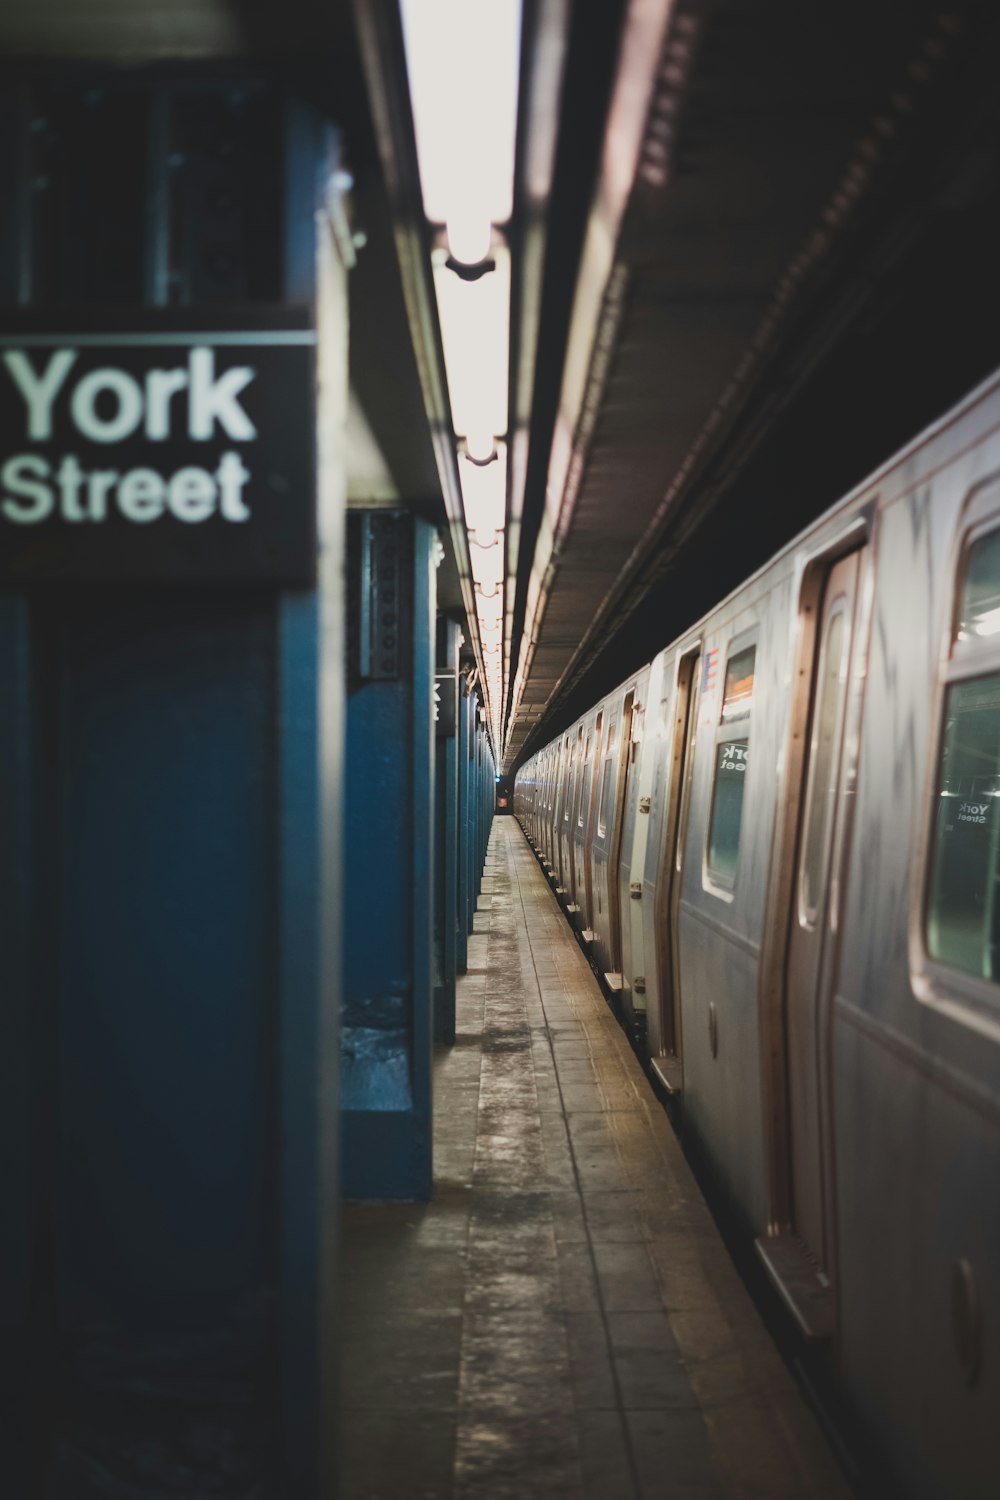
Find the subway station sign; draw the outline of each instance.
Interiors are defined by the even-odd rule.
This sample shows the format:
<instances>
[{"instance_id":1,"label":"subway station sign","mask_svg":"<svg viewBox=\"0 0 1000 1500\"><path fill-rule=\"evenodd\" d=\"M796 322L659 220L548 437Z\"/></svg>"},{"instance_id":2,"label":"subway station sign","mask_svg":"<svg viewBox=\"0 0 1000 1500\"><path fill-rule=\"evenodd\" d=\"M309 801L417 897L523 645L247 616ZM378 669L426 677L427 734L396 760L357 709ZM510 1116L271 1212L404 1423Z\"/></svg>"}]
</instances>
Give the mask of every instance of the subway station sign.
<instances>
[{"instance_id":1,"label":"subway station sign","mask_svg":"<svg viewBox=\"0 0 1000 1500\"><path fill-rule=\"evenodd\" d=\"M129 581L308 582L314 577L316 555L315 330L283 309L278 316L236 328L223 316L140 313L129 327L64 326L12 328L9 315L0 326L0 579L9 582L53 580Z\"/></svg>"}]
</instances>

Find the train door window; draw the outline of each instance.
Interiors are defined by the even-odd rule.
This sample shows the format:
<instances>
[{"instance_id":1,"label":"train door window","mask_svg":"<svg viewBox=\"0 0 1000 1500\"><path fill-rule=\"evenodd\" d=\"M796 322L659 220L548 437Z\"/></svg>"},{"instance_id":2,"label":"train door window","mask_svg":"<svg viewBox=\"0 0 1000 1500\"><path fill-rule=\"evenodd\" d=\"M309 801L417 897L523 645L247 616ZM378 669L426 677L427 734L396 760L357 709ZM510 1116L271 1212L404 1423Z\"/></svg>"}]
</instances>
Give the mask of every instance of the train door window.
<instances>
[{"instance_id":1,"label":"train door window","mask_svg":"<svg viewBox=\"0 0 1000 1500\"><path fill-rule=\"evenodd\" d=\"M581 807L581 824L585 831L585 836L589 834L590 824L594 764L599 758L600 754L603 714L599 713L597 719L588 755L588 760L584 798Z\"/></svg>"},{"instance_id":2,"label":"train door window","mask_svg":"<svg viewBox=\"0 0 1000 1500\"><path fill-rule=\"evenodd\" d=\"M562 817L565 824L570 824L572 812L572 797L575 751L575 744L568 735L566 739L567 762L566 767L563 800Z\"/></svg>"},{"instance_id":3,"label":"train door window","mask_svg":"<svg viewBox=\"0 0 1000 1500\"><path fill-rule=\"evenodd\" d=\"M726 886L734 884L738 862L746 772L748 767L749 727L754 682L756 645L748 645L730 653L727 666L720 723L716 733L716 750L713 791L708 840L707 865L713 877Z\"/></svg>"},{"instance_id":4,"label":"train door window","mask_svg":"<svg viewBox=\"0 0 1000 1500\"><path fill-rule=\"evenodd\" d=\"M614 768L614 760L611 752L616 728L616 720L612 718L609 723L605 751L605 757L602 777L598 815L598 836L604 837L606 833L606 821L609 808L610 786Z\"/></svg>"},{"instance_id":5,"label":"train door window","mask_svg":"<svg viewBox=\"0 0 1000 1500\"><path fill-rule=\"evenodd\" d=\"M583 772L579 779L580 783L577 799L577 826L582 829L584 824L585 810L588 802L591 779L591 737L588 734L584 751Z\"/></svg>"},{"instance_id":6,"label":"train door window","mask_svg":"<svg viewBox=\"0 0 1000 1500\"><path fill-rule=\"evenodd\" d=\"M944 708L942 741L938 765L926 919L926 938L929 955L941 963L989 981L1000 982L1000 529L972 540L965 553L963 582L956 617Z\"/></svg>"},{"instance_id":7,"label":"train door window","mask_svg":"<svg viewBox=\"0 0 1000 1500\"><path fill-rule=\"evenodd\" d=\"M806 921L814 923L826 862L826 853L836 790L836 760L837 734L841 696L841 676L845 665L846 627L846 607L842 606L828 616L824 640L822 644L810 766L800 898L802 911Z\"/></svg>"}]
</instances>

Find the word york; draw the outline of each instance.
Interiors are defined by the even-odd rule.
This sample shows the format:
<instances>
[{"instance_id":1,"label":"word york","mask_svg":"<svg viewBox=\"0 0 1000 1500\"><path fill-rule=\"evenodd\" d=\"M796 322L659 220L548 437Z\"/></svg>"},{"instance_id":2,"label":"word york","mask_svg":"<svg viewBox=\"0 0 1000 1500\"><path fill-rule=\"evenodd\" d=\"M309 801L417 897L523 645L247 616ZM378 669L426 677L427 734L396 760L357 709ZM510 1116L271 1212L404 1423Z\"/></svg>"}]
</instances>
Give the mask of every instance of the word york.
<instances>
[{"instance_id":1,"label":"word york","mask_svg":"<svg viewBox=\"0 0 1000 1500\"><path fill-rule=\"evenodd\" d=\"M118 443L132 436L142 423L147 441L164 441L171 437L173 397L187 392L187 436L194 441L210 441L217 422L232 441L252 441L258 433L237 399L255 377L254 369L237 366L216 378L214 349L196 346L189 353L187 368L155 369L146 372L143 386L130 372L111 366L94 369L75 384L69 403L70 418L80 435L94 443ZM40 376L22 350L4 352L3 361L27 408L27 438L39 442L51 440L53 407L79 355L72 349L55 351ZM100 398L110 397L116 411L102 417L97 407Z\"/></svg>"},{"instance_id":2,"label":"word york","mask_svg":"<svg viewBox=\"0 0 1000 1500\"><path fill-rule=\"evenodd\" d=\"M93 444L118 444L140 433L150 444L170 441L179 415L180 437L196 443L212 442L218 432L237 444L255 441L258 432L239 399L256 376L256 370L242 365L216 375L214 349L197 345L189 351L186 366L147 371L141 380L126 370L108 365L92 370L74 383L68 383L79 354L70 348L55 351L40 371L22 350L4 351L3 364L24 404L26 440L36 444L52 442L55 414L65 398L69 421L80 437ZM167 513L187 525L202 522L217 513L224 521L238 523L251 518L241 493L251 476L237 451L224 451L213 466L186 465L167 475L150 466L84 469L73 452L53 461L36 452L15 453L0 468L0 515L16 525L35 525L57 512L67 523L106 521L111 505L127 521L144 525Z\"/></svg>"}]
</instances>

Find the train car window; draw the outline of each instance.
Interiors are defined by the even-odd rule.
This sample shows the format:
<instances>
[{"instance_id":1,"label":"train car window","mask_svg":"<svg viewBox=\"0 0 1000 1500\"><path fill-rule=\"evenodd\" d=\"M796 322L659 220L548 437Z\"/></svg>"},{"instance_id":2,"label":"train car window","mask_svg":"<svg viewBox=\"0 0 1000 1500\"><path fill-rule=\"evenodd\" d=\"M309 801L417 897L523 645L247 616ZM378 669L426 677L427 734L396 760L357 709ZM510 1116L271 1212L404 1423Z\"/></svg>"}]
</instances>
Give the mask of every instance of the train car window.
<instances>
[{"instance_id":1,"label":"train car window","mask_svg":"<svg viewBox=\"0 0 1000 1500\"><path fill-rule=\"evenodd\" d=\"M580 783L577 801L577 826L583 828L585 810L589 803L591 779L591 738L588 734L584 755L585 772L579 779Z\"/></svg>"},{"instance_id":2,"label":"train car window","mask_svg":"<svg viewBox=\"0 0 1000 1500\"><path fill-rule=\"evenodd\" d=\"M959 612L957 639L959 643L979 638L986 638L1000 632L1000 531L995 531L973 543L969 550Z\"/></svg>"},{"instance_id":3,"label":"train car window","mask_svg":"<svg viewBox=\"0 0 1000 1500\"><path fill-rule=\"evenodd\" d=\"M751 646L732 655L728 661L721 719L724 725L749 716L754 684L756 646Z\"/></svg>"},{"instance_id":4,"label":"train car window","mask_svg":"<svg viewBox=\"0 0 1000 1500\"><path fill-rule=\"evenodd\" d=\"M707 854L707 864L712 876L728 885L734 884L738 863L745 781L748 764L749 736L748 732L755 672L756 645L751 645L734 652L728 659L717 743Z\"/></svg>"},{"instance_id":5,"label":"train car window","mask_svg":"<svg viewBox=\"0 0 1000 1500\"><path fill-rule=\"evenodd\" d=\"M616 720L612 719L609 723L606 743L605 760L602 779L598 812L598 836L603 837L606 833L606 812L609 802L610 784L614 766L614 762L611 753L613 739L616 727Z\"/></svg>"},{"instance_id":6,"label":"train car window","mask_svg":"<svg viewBox=\"0 0 1000 1500\"><path fill-rule=\"evenodd\" d=\"M738 861L744 788L748 749L748 739L726 741L717 747L716 769L708 852L708 864L713 873L730 882L734 880Z\"/></svg>"},{"instance_id":7,"label":"train car window","mask_svg":"<svg viewBox=\"0 0 1000 1500\"><path fill-rule=\"evenodd\" d=\"M606 757L604 765L601 788L598 821L598 835L602 837L606 835L606 808L609 802L611 777L613 770L613 761L611 757Z\"/></svg>"},{"instance_id":8,"label":"train car window","mask_svg":"<svg viewBox=\"0 0 1000 1500\"><path fill-rule=\"evenodd\" d=\"M956 617L944 710L944 723L938 767L926 913L926 943L930 958L980 978L1000 982L1000 674L995 671L1000 619L1000 529L975 538L966 551L964 573Z\"/></svg>"},{"instance_id":9,"label":"train car window","mask_svg":"<svg viewBox=\"0 0 1000 1500\"><path fill-rule=\"evenodd\" d=\"M834 806L836 769L834 762L840 693L840 681L846 637L844 610L838 609L828 620L815 715L815 742L810 769L809 804L806 815L801 894L801 904L807 918L812 921L815 916L822 883L830 821Z\"/></svg>"},{"instance_id":10,"label":"train car window","mask_svg":"<svg viewBox=\"0 0 1000 1500\"><path fill-rule=\"evenodd\" d=\"M564 823L569 823L572 815L572 781L574 769L575 751L575 744L568 736L566 742L568 756L562 815Z\"/></svg>"},{"instance_id":11,"label":"train car window","mask_svg":"<svg viewBox=\"0 0 1000 1500\"><path fill-rule=\"evenodd\" d=\"M1000 979L1000 674L958 682L949 689L946 704L944 738L938 778L938 804L932 857L927 927L928 950L935 960L990 980Z\"/></svg>"}]
</instances>

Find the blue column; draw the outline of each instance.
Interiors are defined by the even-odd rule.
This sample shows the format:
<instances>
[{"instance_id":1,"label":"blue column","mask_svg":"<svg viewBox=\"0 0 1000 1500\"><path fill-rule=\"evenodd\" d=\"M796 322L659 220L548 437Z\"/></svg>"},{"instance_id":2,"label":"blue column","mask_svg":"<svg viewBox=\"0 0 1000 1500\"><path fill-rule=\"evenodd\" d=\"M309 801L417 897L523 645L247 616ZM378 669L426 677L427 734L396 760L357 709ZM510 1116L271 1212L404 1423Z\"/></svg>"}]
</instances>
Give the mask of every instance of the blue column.
<instances>
[{"instance_id":1,"label":"blue column","mask_svg":"<svg viewBox=\"0 0 1000 1500\"><path fill-rule=\"evenodd\" d=\"M470 794L467 839L469 854L468 904L466 913L467 931L472 934L482 874L480 825L481 787L482 731L478 713L478 698L474 691L468 699L470 746Z\"/></svg>"},{"instance_id":2,"label":"blue column","mask_svg":"<svg viewBox=\"0 0 1000 1500\"><path fill-rule=\"evenodd\" d=\"M0 735L0 943L4 975L0 1016L0 1179L4 1207L0 1217L0 1431L5 1479L13 1494L30 1494L34 1481L32 1470L34 1368L45 1359L48 1322L36 1289L37 1221L48 1185L47 1156L43 1143L50 1081L43 1046L48 1028L47 1005L43 1013L33 971L52 943L42 943L43 929L36 897L39 875L35 844L37 836L34 715L32 701L31 627L26 600L0 596L0 724L6 727Z\"/></svg>"},{"instance_id":3,"label":"blue column","mask_svg":"<svg viewBox=\"0 0 1000 1500\"><path fill-rule=\"evenodd\" d=\"M254 81L157 85L123 75L102 89L59 76L46 114L44 96L18 121L0 106L0 143L9 162L22 160L8 135L43 117L56 144L45 189L74 223L72 245L44 241L60 214L20 210L34 199L0 177L0 298L14 301L4 268L16 267L16 296L43 314L98 296L122 309L162 305L172 287L185 307L249 302L313 309L319 338L321 505L311 484L303 503L321 509L319 574L313 586L46 584L0 594L0 934L4 968L0 1052L0 1404L14 1386L23 1460L4 1444L3 1481L12 1494L68 1500L93 1491L162 1494L183 1462L198 1493L216 1491L228 1462L242 1465L248 1486L305 1500L331 1494L330 1428L338 1051L341 746L343 733L341 480L346 396L346 300L343 268L319 213L336 159L334 138L315 118Z\"/></svg>"},{"instance_id":4,"label":"blue column","mask_svg":"<svg viewBox=\"0 0 1000 1500\"><path fill-rule=\"evenodd\" d=\"M434 1041L450 1045L455 1039L456 982L457 966L456 920L458 865L458 661L462 634L458 625L442 617L437 622L438 644L436 687L435 855L435 919Z\"/></svg>"},{"instance_id":5,"label":"blue column","mask_svg":"<svg viewBox=\"0 0 1000 1500\"><path fill-rule=\"evenodd\" d=\"M431 1101L434 799L434 727L433 716L436 535L430 526L405 514L354 512L349 518L349 656L346 772L342 1080L342 1183L346 1197L420 1199L430 1196L432 1177Z\"/></svg>"},{"instance_id":6,"label":"blue column","mask_svg":"<svg viewBox=\"0 0 1000 1500\"><path fill-rule=\"evenodd\" d=\"M455 926L456 930L456 966L458 974L465 974L468 966L469 900L469 877L470 867L468 829L471 787L470 766L470 731L468 678L463 674L460 678L457 717L458 734L457 755L457 823L456 834L458 847Z\"/></svg>"},{"instance_id":7,"label":"blue column","mask_svg":"<svg viewBox=\"0 0 1000 1500\"><path fill-rule=\"evenodd\" d=\"M346 736L343 585L346 483L343 458L347 405L347 273L324 217L316 215L339 159L339 140L309 110L296 107L286 112L284 287L288 300L315 302L319 337L317 430L319 563L315 588L281 593L277 621L277 890L279 1015L277 1092L280 1148L278 1221L279 1373L286 1474L294 1500L313 1500L330 1492L337 1466L337 1435L333 1416L336 1381L335 1316L339 1203L339 1031L341 987L344 741Z\"/></svg>"}]
</instances>

